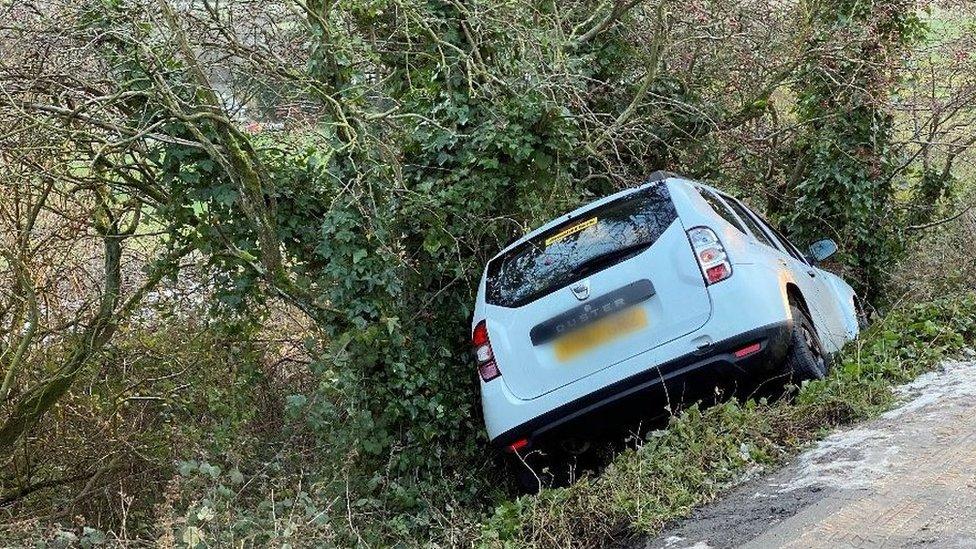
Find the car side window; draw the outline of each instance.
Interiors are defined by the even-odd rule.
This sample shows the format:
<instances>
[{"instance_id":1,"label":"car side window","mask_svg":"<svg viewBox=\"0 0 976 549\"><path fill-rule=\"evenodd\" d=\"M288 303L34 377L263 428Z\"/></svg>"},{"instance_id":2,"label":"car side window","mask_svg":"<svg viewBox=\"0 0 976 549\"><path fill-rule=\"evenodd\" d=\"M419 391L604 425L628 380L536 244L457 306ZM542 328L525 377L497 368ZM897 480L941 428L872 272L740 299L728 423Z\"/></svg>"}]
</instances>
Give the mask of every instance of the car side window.
<instances>
[{"instance_id":1,"label":"car side window","mask_svg":"<svg viewBox=\"0 0 976 549\"><path fill-rule=\"evenodd\" d=\"M784 254L791 255L787 246L779 236L777 232L771 228L769 224L765 222L763 218L747 205L743 202L736 199L738 203L746 212L754 223L756 223L773 244L773 247Z\"/></svg>"},{"instance_id":2,"label":"car side window","mask_svg":"<svg viewBox=\"0 0 976 549\"><path fill-rule=\"evenodd\" d=\"M719 216L726 220L744 234L747 234L747 231L741 222L729 208L729 206L716 195L707 189L701 188L697 188L703 198Z\"/></svg>"},{"instance_id":3,"label":"car side window","mask_svg":"<svg viewBox=\"0 0 976 549\"><path fill-rule=\"evenodd\" d=\"M748 226L750 231L757 240L769 247L776 249L776 245L771 240L764 231L741 204L733 198L725 196L725 201L735 212L742 221Z\"/></svg>"},{"instance_id":4,"label":"car side window","mask_svg":"<svg viewBox=\"0 0 976 549\"><path fill-rule=\"evenodd\" d=\"M787 248L791 255L798 260L804 263L808 263L807 259L801 251L794 245L777 229L771 225L769 225L770 227Z\"/></svg>"},{"instance_id":5,"label":"car side window","mask_svg":"<svg viewBox=\"0 0 976 549\"><path fill-rule=\"evenodd\" d=\"M758 214L750 210L760 224L768 230L781 242L787 253L802 263L808 264L808 262L806 258L798 248L794 245L775 227Z\"/></svg>"}]
</instances>

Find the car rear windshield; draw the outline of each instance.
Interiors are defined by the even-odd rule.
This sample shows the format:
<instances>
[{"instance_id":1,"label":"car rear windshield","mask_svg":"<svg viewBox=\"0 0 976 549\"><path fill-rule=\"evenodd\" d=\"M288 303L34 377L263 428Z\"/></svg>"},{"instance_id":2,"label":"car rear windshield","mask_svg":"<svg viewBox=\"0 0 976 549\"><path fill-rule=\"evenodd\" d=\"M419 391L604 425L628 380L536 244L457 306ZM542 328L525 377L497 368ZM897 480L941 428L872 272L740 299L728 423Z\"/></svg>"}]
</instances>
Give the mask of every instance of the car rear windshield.
<instances>
[{"instance_id":1,"label":"car rear windshield","mask_svg":"<svg viewBox=\"0 0 976 549\"><path fill-rule=\"evenodd\" d=\"M678 217L665 183L658 183L585 212L522 243L491 261L488 266L486 296L488 303L508 307L518 307L635 255L649 248Z\"/></svg>"}]
</instances>

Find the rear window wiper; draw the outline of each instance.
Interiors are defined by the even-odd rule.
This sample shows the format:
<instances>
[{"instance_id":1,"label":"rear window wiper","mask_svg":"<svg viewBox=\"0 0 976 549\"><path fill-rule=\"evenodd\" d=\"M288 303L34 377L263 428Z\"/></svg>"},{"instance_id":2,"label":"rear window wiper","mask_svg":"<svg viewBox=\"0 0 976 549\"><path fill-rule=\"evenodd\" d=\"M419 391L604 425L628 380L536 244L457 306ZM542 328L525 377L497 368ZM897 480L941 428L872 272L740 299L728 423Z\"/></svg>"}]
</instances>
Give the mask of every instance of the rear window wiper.
<instances>
[{"instance_id":1,"label":"rear window wiper","mask_svg":"<svg viewBox=\"0 0 976 549\"><path fill-rule=\"evenodd\" d=\"M638 253L650 247L653 243L642 242L640 243L632 244L618 249L600 254L586 260L571 270L572 274L576 276L584 276L597 270L601 267L607 264Z\"/></svg>"}]
</instances>

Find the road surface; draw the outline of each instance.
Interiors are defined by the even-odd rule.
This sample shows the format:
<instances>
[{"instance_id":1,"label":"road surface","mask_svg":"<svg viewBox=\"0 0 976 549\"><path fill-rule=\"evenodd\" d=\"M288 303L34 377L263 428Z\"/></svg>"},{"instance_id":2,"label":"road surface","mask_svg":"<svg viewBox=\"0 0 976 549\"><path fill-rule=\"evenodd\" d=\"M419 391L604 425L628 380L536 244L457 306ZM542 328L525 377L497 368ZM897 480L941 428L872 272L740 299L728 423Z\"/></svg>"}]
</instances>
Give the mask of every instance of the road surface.
<instances>
[{"instance_id":1,"label":"road surface","mask_svg":"<svg viewBox=\"0 0 976 549\"><path fill-rule=\"evenodd\" d=\"M917 547L936 548L961 547L976 548L976 359L968 362L951 362L899 389L905 399L903 404L875 420L834 433L771 476L746 482L718 501L695 512L691 518L664 532L659 538L639 544L647 549L719 548L730 547L763 548L861 548Z\"/></svg>"}]
</instances>

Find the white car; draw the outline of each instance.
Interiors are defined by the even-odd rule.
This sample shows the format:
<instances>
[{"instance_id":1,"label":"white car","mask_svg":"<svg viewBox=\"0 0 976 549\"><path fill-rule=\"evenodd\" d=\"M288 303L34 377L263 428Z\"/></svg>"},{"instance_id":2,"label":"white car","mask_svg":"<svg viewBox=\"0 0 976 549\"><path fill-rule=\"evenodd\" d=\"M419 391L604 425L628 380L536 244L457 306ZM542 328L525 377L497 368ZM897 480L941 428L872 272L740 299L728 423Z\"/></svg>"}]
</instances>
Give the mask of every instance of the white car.
<instances>
[{"instance_id":1,"label":"white car","mask_svg":"<svg viewBox=\"0 0 976 549\"><path fill-rule=\"evenodd\" d=\"M588 423L599 427L620 412L644 411L676 383L699 373L706 379L731 373L770 372L811 379L826 376L830 356L857 336L862 319L855 291L839 277L815 266L838 249L832 240L818 241L805 254L742 202L714 188L664 172L655 172L647 183L594 202L551 221L508 246L488 263L480 284L472 324L472 339L480 377L484 417L491 442L514 453Z\"/></svg>"}]
</instances>

